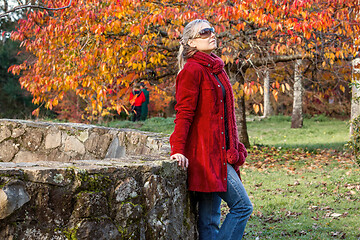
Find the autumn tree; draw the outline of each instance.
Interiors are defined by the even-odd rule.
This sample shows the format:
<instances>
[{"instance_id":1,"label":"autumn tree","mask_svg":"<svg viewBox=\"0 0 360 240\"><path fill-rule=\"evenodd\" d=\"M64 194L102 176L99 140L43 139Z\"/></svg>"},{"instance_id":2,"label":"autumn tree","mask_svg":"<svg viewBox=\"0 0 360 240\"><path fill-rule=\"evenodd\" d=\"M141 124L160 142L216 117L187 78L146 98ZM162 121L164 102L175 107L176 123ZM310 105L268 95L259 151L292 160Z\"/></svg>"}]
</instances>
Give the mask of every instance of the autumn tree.
<instances>
[{"instance_id":1,"label":"autumn tree","mask_svg":"<svg viewBox=\"0 0 360 240\"><path fill-rule=\"evenodd\" d=\"M9 68L15 74L23 73L20 79L21 85L30 91L34 98L34 103L39 104L44 103L49 109L55 106L63 99L65 92L72 91L85 100L88 117L95 118L106 115L115 110L119 112L126 110L129 88L133 82L145 79L155 86L163 85L162 91L158 90L158 94L165 94L167 87L173 89L172 80L177 72L175 65L180 33L186 23L196 18L208 19L215 27L219 41L217 53L227 65L232 82L236 82L240 121L239 126L241 141L249 146L245 117L245 97L258 90L262 82L245 83L244 77L248 69L301 59L308 59L325 64L335 64L338 59L349 58L356 52L353 47L354 37L359 28L358 21L352 16L357 7L357 2L348 0L332 0L328 1L312 0L273 0L221 1L205 0L201 1L169 0L162 1L104 0L92 0L86 1L74 0L69 8L59 11L36 10L29 13L26 20L20 20L20 28L12 34L13 38L21 41L26 50L32 52L34 56L23 63ZM44 7L57 8L66 5L69 1L44 1Z\"/></svg>"}]
</instances>

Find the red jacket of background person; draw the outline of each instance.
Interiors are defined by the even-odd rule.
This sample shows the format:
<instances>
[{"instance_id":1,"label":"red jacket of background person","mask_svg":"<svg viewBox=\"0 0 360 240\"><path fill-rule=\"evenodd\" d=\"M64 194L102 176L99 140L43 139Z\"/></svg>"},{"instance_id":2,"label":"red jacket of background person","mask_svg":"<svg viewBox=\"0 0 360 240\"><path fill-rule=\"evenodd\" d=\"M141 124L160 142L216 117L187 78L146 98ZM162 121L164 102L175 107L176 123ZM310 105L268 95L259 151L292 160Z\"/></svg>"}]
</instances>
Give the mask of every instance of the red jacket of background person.
<instances>
[{"instance_id":1,"label":"red jacket of background person","mask_svg":"<svg viewBox=\"0 0 360 240\"><path fill-rule=\"evenodd\" d=\"M233 162L234 169L239 173L239 166L243 164L247 155L246 150L238 140L232 89L227 75L224 69L224 64L222 60L214 54L208 55L198 51L194 56L188 59L184 67L177 76L176 83L176 99L177 103L175 107L176 112L175 127L174 131L170 138L171 154L181 153L189 159L188 176L188 189L191 191L210 192L225 192L227 189L227 162ZM225 127L223 95L222 89L214 75L215 73L223 85L226 86L226 108L228 123L230 146L229 150L226 150Z\"/></svg>"},{"instance_id":2,"label":"red jacket of background person","mask_svg":"<svg viewBox=\"0 0 360 240\"><path fill-rule=\"evenodd\" d=\"M134 106L141 106L144 101L145 103L145 96L143 92L141 91L134 91L134 92L133 94L133 90L130 94L130 96L129 101L130 101L135 97L136 97L135 102L133 105ZM135 96L134 94L135 92Z\"/></svg>"}]
</instances>

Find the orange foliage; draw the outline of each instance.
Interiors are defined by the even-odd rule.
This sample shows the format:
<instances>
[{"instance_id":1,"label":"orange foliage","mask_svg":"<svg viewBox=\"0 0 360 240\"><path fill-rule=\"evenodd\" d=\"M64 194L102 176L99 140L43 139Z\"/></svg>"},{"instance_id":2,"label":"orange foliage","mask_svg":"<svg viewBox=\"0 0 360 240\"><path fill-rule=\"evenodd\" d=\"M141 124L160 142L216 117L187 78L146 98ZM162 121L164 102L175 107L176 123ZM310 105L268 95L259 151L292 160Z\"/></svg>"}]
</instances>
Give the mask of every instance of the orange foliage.
<instances>
[{"instance_id":1,"label":"orange foliage","mask_svg":"<svg viewBox=\"0 0 360 240\"><path fill-rule=\"evenodd\" d=\"M358 20L354 14L357 10L357 1L343 0L322 1L318 0L281 0L277 1L247 0L228 1L200 0L187 1L183 0L144 1L122 0L74 0L71 7L60 11L49 12L37 10L29 12L27 18L19 21L20 28L11 34L13 39L22 41L21 45L35 56L22 64L13 66L9 70L16 74L22 73L20 85L32 93L35 104L45 103L46 107L51 109L62 101L67 92L71 91L84 100L86 117L92 119L107 115L112 111L120 112L127 109L129 88L134 82L146 79L154 85L165 86L161 92L157 87L151 88L152 98L157 103L155 110L162 109L171 98L168 93L172 91L173 81L177 71L175 66L179 37L186 23L196 18L207 18L215 27L219 41L218 53L226 64L236 65L239 70L243 64L252 64L256 59L279 55L300 54L304 57L319 58L326 64L333 64L337 58L346 58L353 55L356 51L352 45L360 43L356 37L359 30ZM256 84L249 86L238 86L247 96L260 89ZM44 2L44 6L55 7L65 5L70 1L53 0ZM283 90L288 87L279 85Z\"/></svg>"}]
</instances>

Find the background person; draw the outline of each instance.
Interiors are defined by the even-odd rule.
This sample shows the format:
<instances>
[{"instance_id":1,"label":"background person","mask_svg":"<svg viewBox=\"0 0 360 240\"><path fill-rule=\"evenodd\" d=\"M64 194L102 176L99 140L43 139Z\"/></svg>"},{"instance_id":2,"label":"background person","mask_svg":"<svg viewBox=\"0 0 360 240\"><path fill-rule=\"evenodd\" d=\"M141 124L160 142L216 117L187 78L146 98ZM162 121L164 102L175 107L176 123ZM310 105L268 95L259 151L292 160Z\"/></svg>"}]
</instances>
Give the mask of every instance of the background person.
<instances>
[{"instance_id":1,"label":"background person","mask_svg":"<svg viewBox=\"0 0 360 240\"><path fill-rule=\"evenodd\" d=\"M141 106L144 101L145 103L145 98L144 93L140 90L140 86L137 84L136 84L130 94L130 98L129 99L131 106L132 114L131 119L133 122L138 121L140 120L141 112Z\"/></svg>"},{"instance_id":2,"label":"background person","mask_svg":"<svg viewBox=\"0 0 360 240\"><path fill-rule=\"evenodd\" d=\"M170 138L171 152L171 159L177 160L179 165L188 170L188 189L195 192L198 202L198 209L199 215L198 222L199 238L208 240L217 239L229 240L242 238L245 227L253 209L252 205L240 179L239 166L243 164L248 153L243 144L239 142L235 117L233 93L228 77L224 69L224 62L212 52L217 46L214 30L207 20L198 20L191 21L184 29L179 50L178 61L180 70L176 80L176 109L175 129ZM229 205L230 211L220 229L220 210L221 198Z\"/></svg>"},{"instance_id":3,"label":"background person","mask_svg":"<svg viewBox=\"0 0 360 240\"><path fill-rule=\"evenodd\" d=\"M149 96L149 92L146 87L146 86L142 81L140 84L140 88L141 90L144 94L145 98L145 102L142 103L141 108L141 115L140 120L145 121L147 118L148 112Z\"/></svg>"}]
</instances>

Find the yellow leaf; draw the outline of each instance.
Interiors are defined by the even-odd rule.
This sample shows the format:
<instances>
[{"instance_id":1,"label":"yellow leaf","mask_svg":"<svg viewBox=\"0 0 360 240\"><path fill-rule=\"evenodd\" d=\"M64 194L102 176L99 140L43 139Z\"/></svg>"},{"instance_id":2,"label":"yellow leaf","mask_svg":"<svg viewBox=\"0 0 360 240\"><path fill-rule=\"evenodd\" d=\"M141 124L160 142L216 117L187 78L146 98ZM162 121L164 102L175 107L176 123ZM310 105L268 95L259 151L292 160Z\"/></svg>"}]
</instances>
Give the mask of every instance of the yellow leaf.
<instances>
[{"instance_id":1,"label":"yellow leaf","mask_svg":"<svg viewBox=\"0 0 360 240\"><path fill-rule=\"evenodd\" d=\"M345 92L345 87L342 85L339 86L339 87L342 92Z\"/></svg>"},{"instance_id":2,"label":"yellow leaf","mask_svg":"<svg viewBox=\"0 0 360 240\"><path fill-rule=\"evenodd\" d=\"M256 114L257 113L259 112L259 107L256 103L255 105L254 103L253 108Z\"/></svg>"},{"instance_id":3,"label":"yellow leaf","mask_svg":"<svg viewBox=\"0 0 360 240\"><path fill-rule=\"evenodd\" d=\"M32 113L32 115L37 116L35 117L39 116L39 114L40 108L35 109Z\"/></svg>"},{"instance_id":4,"label":"yellow leaf","mask_svg":"<svg viewBox=\"0 0 360 240\"><path fill-rule=\"evenodd\" d=\"M287 83L285 83L286 89L287 91L291 91L289 90L291 89L289 84Z\"/></svg>"},{"instance_id":5,"label":"yellow leaf","mask_svg":"<svg viewBox=\"0 0 360 240\"><path fill-rule=\"evenodd\" d=\"M278 92L275 90L273 90L272 93L276 101L278 100Z\"/></svg>"}]
</instances>

